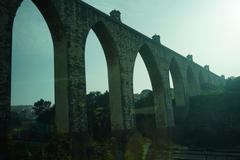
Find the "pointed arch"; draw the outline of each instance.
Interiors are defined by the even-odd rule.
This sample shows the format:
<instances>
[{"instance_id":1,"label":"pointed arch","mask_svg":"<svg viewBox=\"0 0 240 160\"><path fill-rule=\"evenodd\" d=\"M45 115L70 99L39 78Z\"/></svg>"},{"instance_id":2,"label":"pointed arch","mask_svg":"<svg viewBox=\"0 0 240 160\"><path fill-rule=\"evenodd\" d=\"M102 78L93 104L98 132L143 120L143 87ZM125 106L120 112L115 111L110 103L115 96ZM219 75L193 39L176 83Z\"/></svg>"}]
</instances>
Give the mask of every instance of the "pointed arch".
<instances>
[{"instance_id":1,"label":"pointed arch","mask_svg":"<svg viewBox=\"0 0 240 160\"><path fill-rule=\"evenodd\" d=\"M109 30L106 26L103 21L98 21L98 22L93 25L92 25L91 29L93 30L97 37L103 49L107 64L108 77L109 95L110 117L111 115L111 127L112 131L115 130L120 130L124 129L123 118L123 114L121 100L121 87L120 70L120 66L119 61L118 52L115 41L114 40Z\"/></svg>"},{"instance_id":2,"label":"pointed arch","mask_svg":"<svg viewBox=\"0 0 240 160\"><path fill-rule=\"evenodd\" d=\"M149 74L150 80L152 85L153 91L153 93L155 89L157 91L162 89L163 88L161 75L157 65L157 63L151 50L148 46L148 45L145 44L140 47L139 52L144 62L146 67Z\"/></svg>"},{"instance_id":3,"label":"pointed arch","mask_svg":"<svg viewBox=\"0 0 240 160\"><path fill-rule=\"evenodd\" d=\"M180 69L179 65L175 58L172 58L172 59L169 66L169 71L171 72L174 88L176 104L179 105L185 105L185 97L183 77L181 72Z\"/></svg>"},{"instance_id":4,"label":"pointed arch","mask_svg":"<svg viewBox=\"0 0 240 160\"><path fill-rule=\"evenodd\" d=\"M63 25L58 12L54 5L51 1L52 0L32 0L32 1L36 6L39 10L43 16L45 20L48 25L50 31L54 42L56 43L60 41L62 41L62 42L66 40L64 36L65 36L63 28Z\"/></svg>"},{"instance_id":5,"label":"pointed arch","mask_svg":"<svg viewBox=\"0 0 240 160\"><path fill-rule=\"evenodd\" d=\"M164 109L165 109L165 97L163 85L161 75L157 65L157 63L154 57L153 53L147 44L143 44L138 50L140 55L141 56L146 67L150 78L151 86L152 84L153 96L153 112L155 113L152 113L153 119L155 120L155 124L149 124L151 125L150 128L159 128L160 126L164 126L166 125L166 121L165 119L166 117ZM136 61L137 53L134 61L136 64Z\"/></svg>"},{"instance_id":6,"label":"pointed arch","mask_svg":"<svg viewBox=\"0 0 240 160\"><path fill-rule=\"evenodd\" d=\"M194 96L198 95L198 85L197 81L196 76L193 71L191 67L189 66L188 65L187 72L187 78L188 88L188 92L189 96Z\"/></svg>"},{"instance_id":7,"label":"pointed arch","mask_svg":"<svg viewBox=\"0 0 240 160\"><path fill-rule=\"evenodd\" d=\"M118 53L115 41L112 36L109 30L104 23L105 22L100 21L96 23L91 27L93 31L94 31L98 38L102 46L106 57L107 65L109 66L108 69L111 69L110 66L117 65L116 67L119 67L119 63ZM118 71L119 73L119 70Z\"/></svg>"},{"instance_id":8,"label":"pointed arch","mask_svg":"<svg viewBox=\"0 0 240 160\"><path fill-rule=\"evenodd\" d=\"M62 23L59 14L57 10L50 0L32 0L33 3L37 8L40 12L44 19L47 24L48 28L50 32L53 44L54 62L54 79L55 101L55 107L56 105L55 114L55 120L58 132L69 132L69 105L68 98L65 93L68 93L68 89L67 58L67 45ZM22 0L21 3L23 2Z\"/></svg>"},{"instance_id":9,"label":"pointed arch","mask_svg":"<svg viewBox=\"0 0 240 160\"><path fill-rule=\"evenodd\" d=\"M173 57L171 61L170 60L169 70L171 74L174 88L174 99L175 104L173 104L174 114L175 118L175 122L176 124L181 121L183 120L186 115L188 110L186 104L186 99L184 83L182 73L181 73L179 65L175 58Z\"/></svg>"}]
</instances>

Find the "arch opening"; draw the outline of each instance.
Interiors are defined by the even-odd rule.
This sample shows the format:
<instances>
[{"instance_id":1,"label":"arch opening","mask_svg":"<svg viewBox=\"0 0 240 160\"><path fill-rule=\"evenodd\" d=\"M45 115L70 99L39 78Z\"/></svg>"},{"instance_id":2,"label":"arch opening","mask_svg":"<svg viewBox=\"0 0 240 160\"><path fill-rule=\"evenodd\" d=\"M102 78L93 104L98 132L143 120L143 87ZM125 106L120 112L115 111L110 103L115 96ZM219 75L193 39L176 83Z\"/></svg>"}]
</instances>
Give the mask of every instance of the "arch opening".
<instances>
[{"instance_id":1,"label":"arch opening","mask_svg":"<svg viewBox=\"0 0 240 160\"><path fill-rule=\"evenodd\" d=\"M54 87L55 83L54 76L54 49L52 36L47 23L37 7L31 0L24 0L18 9L13 24L12 48L11 87L11 131L14 138L27 141L47 141L50 137L54 125L55 111L55 96Z\"/></svg>"},{"instance_id":2,"label":"arch opening","mask_svg":"<svg viewBox=\"0 0 240 160\"><path fill-rule=\"evenodd\" d=\"M89 131L94 138L98 139L105 138L109 138L112 132L116 130L120 130L124 129L123 122L121 103L121 91L120 74L118 56L117 50L113 39L110 34L110 33L103 22L99 22L94 24L89 32L86 43L85 50L85 65L86 81L87 103ZM95 104L92 104L92 98L96 99L94 100Z\"/></svg>"},{"instance_id":3,"label":"arch opening","mask_svg":"<svg viewBox=\"0 0 240 160\"><path fill-rule=\"evenodd\" d=\"M169 70L170 92L172 100L172 104L174 112L175 125L176 124L178 124L182 122L186 115L188 110L186 105L185 92L184 84L181 72L178 64L175 59L172 59L170 63ZM170 87L172 86L173 88Z\"/></svg>"},{"instance_id":4,"label":"arch opening","mask_svg":"<svg viewBox=\"0 0 240 160\"><path fill-rule=\"evenodd\" d=\"M175 100L175 94L174 87L175 89L174 85L171 71L169 69L168 77L169 75L169 85L171 98L173 107L175 108L176 105Z\"/></svg>"},{"instance_id":5,"label":"arch opening","mask_svg":"<svg viewBox=\"0 0 240 160\"><path fill-rule=\"evenodd\" d=\"M133 87L135 106L134 110L135 116L136 129L146 136L151 136L151 135L155 129L164 124L165 118L163 112L161 112L165 106L164 93L161 80L161 77L154 59L152 54L150 50L147 45L143 45L140 49L138 54L136 55L134 67ZM158 119L161 118L161 120Z\"/></svg>"},{"instance_id":6,"label":"arch opening","mask_svg":"<svg viewBox=\"0 0 240 160\"><path fill-rule=\"evenodd\" d=\"M110 119L109 100L109 96L108 77L106 61L102 47L96 35L93 30L90 30L87 38L85 50L85 62L86 82L87 100L88 122L88 126L90 135L97 139L105 138L110 137L111 129Z\"/></svg>"},{"instance_id":7,"label":"arch opening","mask_svg":"<svg viewBox=\"0 0 240 160\"><path fill-rule=\"evenodd\" d=\"M141 132L143 135L147 136L147 132L152 130L156 128L155 120L154 107L154 100L152 87L148 73L147 69L140 54L138 52L135 62L133 78L134 99L134 109L136 125L137 130Z\"/></svg>"}]
</instances>

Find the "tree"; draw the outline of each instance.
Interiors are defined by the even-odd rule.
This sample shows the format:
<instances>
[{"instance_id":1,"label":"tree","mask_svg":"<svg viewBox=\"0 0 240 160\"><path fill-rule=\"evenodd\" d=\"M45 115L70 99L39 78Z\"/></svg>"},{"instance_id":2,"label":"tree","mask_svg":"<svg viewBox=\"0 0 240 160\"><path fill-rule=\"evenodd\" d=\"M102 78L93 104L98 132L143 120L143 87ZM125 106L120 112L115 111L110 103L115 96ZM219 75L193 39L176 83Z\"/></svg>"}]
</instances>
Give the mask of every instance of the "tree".
<instances>
[{"instance_id":1,"label":"tree","mask_svg":"<svg viewBox=\"0 0 240 160\"><path fill-rule=\"evenodd\" d=\"M142 91L138 96L138 98L135 98L135 107L138 108L150 107L154 106L154 101L153 92L150 90L149 90L146 89Z\"/></svg>"},{"instance_id":2,"label":"tree","mask_svg":"<svg viewBox=\"0 0 240 160\"><path fill-rule=\"evenodd\" d=\"M88 119L89 129L90 134L92 134L94 138L99 139L105 138L110 136L111 124L110 119L109 100L109 93L107 90L106 92L102 94L102 93L98 91L96 92L91 92L87 95L86 100L87 98Z\"/></svg>"},{"instance_id":3,"label":"tree","mask_svg":"<svg viewBox=\"0 0 240 160\"><path fill-rule=\"evenodd\" d=\"M53 106L49 108L44 111L39 115L38 114L37 121L38 121L44 124L48 125L52 125L54 124L55 110L55 105L53 105Z\"/></svg>"},{"instance_id":4,"label":"tree","mask_svg":"<svg viewBox=\"0 0 240 160\"><path fill-rule=\"evenodd\" d=\"M51 103L50 101L46 101L42 99L40 99L40 100L34 103L34 107L32 108L34 112L37 117L36 118L37 122L41 122L36 125L42 129L39 130L44 131L45 129L45 133L43 134L49 134L50 130L50 127L53 126L54 122L54 118L55 108L54 104L51 108Z\"/></svg>"},{"instance_id":5,"label":"tree","mask_svg":"<svg viewBox=\"0 0 240 160\"><path fill-rule=\"evenodd\" d=\"M47 110L49 110L51 106L51 102L49 101L45 101L42 99L40 99L40 100L34 103L34 107L32 108L34 111L35 115L39 116L41 114Z\"/></svg>"}]
</instances>

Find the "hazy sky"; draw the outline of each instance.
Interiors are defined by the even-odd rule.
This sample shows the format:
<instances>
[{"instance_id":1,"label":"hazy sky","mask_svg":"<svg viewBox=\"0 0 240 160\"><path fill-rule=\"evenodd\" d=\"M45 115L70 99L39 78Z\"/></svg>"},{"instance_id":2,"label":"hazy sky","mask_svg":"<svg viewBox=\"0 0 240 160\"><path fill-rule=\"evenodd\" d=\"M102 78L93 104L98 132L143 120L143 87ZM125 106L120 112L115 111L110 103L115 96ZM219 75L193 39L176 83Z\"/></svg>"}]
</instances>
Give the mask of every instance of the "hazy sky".
<instances>
[{"instance_id":1,"label":"hazy sky","mask_svg":"<svg viewBox=\"0 0 240 160\"><path fill-rule=\"evenodd\" d=\"M117 9L122 12L122 22L150 37L156 33L161 35L161 43L183 55L193 54L194 61L201 65L209 64L212 71L220 75L223 74L227 76L240 76L240 47L239 43L240 39L240 0L143 0L86 0L84 1L108 14L113 9ZM32 104L41 98L47 99L54 102L53 72L53 49L51 36L44 20L40 13L30 0L25 0L19 9L16 16L14 24L13 37L12 97L12 104ZM93 32L90 32L88 38L86 46L87 87L87 91L96 90L104 91L108 88L106 63L101 46L98 41ZM139 55L134 73L134 92L138 92L145 88L151 88L148 76L143 76L147 71Z\"/></svg>"},{"instance_id":2,"label":"hazy sky","mask_svg":"<svg viewBox=\"0 0 240 160\"><path fill-rule=\"evenodd\" d=\"M218 74L223 74L227 76L236 76L240 75L240 65L239 61L240 57L240 47L239 43L240 35L240 0L147 0L120 0L122 1L114 0L84 0L88 3L107 13L112 9L119 9L122 13L122 21L128 25L150 37L155 33L160 34L162 43L174 50L183 55L192 54L196 62L202 65L209 64L212 71Z\"/></svg>"}]
</instances>

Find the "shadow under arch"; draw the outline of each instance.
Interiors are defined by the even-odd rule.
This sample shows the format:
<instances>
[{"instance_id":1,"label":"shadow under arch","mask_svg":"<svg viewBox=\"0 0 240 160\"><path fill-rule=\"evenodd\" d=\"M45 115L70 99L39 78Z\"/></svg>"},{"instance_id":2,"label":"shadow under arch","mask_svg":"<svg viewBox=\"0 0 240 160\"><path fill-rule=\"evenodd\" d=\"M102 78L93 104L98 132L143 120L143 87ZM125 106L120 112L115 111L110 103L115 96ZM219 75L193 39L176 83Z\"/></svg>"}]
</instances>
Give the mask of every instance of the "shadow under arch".
<instances>
[{"instance_id":1,"label":"shadow under arch","mask_svg":"<svg viewBox=\"0 0 240 160\"><path fill-rule=\"evenodd\" d=\"M69 114L68 90L68 80L67 57L67 43L64 32L62 23L59 14L57 10L50 0L31 0L31 1L37 8L40 12L44 19L47 24L48 28L50 32L53 44L54 64L54 82L55 104L55 121L58 132L67 133L70 131ZM24 2L22 1L19 3L21 4Z\"/></svg>"},{"instance_id":2,"label":"shadow under arch","mask_svg":"<svg viewBox=\"0 0 240 160\"><path fill-rule=\"evenodd\" d=\"M120 66L119 61L118 52L115 41L114 40L105 24L101 21L99 21L93 25L89 30L92 29L96 35L103 49L105 57L107 64L109 93L109 104L110 108L111 126L111 132L122 130L124 129L123 116L121 96L121 85L120 70Z\"/></svg>"},{"instance_id":3,"label":"shadow under arch","mask_svg":"<svg viewBox=\"0 0 240 160\"><path fill-rule=\"evenodd\" d=\"M189 66L188 65L187 72L187 78L188 90L188 94L191 98L191 96L195 96L198 95L198 90L199 88L196 77L191 67Z\"/></svg>"},{"instance_id":4,"label":"shadow under arch","mask_svg":"<svg viewBox=\"0 0 240 160\"><path fill-rule=\"evenodd\" d=\"M153 113L150 114L154 117L154 123L150 124L149 129L155 129L166 126L165 101L165 95L161 75L157 65L157 63L151 50L148 45L144 44L143 44L138 51L147 69L150 79L152 87L153 93ZM138 124L136 117L138 115L135 115L135 117L136 125L137 129L141 131L141 125ZM134 61L134 65L132 70L134 70L135 65L136 61L137 53ZM152 130L149 130L148 131L151 135ZM146 134L150 134L148 133L143 133ZM145 113L148 114L150 113Z\"/></svg>"},{"instance_id":5,"label":"shadow under arch","mask_svg":"<svg viewBox=\"0 0 240 160\"><path fill-rule=\"evenodd\" d=\"M182 73L181 73L179 65L175 58L173 57L170 62L169 69L170 72L172 77L174 89L174 100L175 100L173 104L174 114L175 124L178 124L184 120L187 114L188 110L187 104L186 103L186 99L184 83Z\"/></svg>"}]
</instances>

